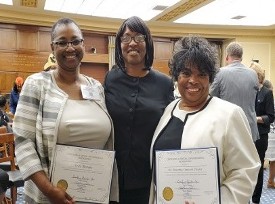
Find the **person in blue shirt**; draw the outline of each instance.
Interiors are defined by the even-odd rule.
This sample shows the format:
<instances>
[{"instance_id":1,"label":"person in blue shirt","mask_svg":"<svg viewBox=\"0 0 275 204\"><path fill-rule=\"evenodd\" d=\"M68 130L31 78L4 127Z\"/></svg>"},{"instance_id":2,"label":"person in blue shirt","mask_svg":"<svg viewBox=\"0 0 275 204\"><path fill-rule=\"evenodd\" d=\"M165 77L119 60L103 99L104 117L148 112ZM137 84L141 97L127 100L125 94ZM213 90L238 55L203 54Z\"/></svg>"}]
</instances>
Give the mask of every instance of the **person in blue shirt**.
<instances>
[{"instance_id":1,"label":"person in blue shirt","mask_svg":"<svg viewBox=\"0 0 275 204\"><path fill-rule=\"evenodd\" d=\"M18 101L19 97L23 84L23 82L24 82L22 77L17 77L14 83L13 88L10 95L10 106L9 104L10 111L13 115L15 114Z\"/></svg>"}]
</instances>

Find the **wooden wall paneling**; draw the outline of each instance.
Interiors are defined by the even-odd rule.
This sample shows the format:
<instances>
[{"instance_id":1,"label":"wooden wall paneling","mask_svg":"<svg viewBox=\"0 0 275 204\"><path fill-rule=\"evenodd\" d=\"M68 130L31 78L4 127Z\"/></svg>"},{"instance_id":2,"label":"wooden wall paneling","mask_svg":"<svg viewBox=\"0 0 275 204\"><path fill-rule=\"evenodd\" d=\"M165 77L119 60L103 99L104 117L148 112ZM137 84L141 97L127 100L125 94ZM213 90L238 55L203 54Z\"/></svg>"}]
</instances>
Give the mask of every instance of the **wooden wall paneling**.
<instances>
[{"instance_id":1,"label":"wooden wall paneling","mask_svg":"<svg viewBox=\"0 0 275 204\"><path fill-rule=\"evenodd\" d=\"M0 94L3 94L3 92L6 88L6 78L5 73L0 71Z\"/></svg>"},{"instance_id":2,"label":"wooden wall paneling","mask_svg":"<svg viewBox=\"0 0 275 204\"><path fill-rule=\"evenodd\" d=\"M97 80L101 82L102 84L104 81L104 80L106 73L108 70L108 64L96 63L82 63L81 66L80 72Z\"/></svg>"},{"instance_id":3,"label":"wooden wall paneling","mask_svg":"<svg viewBox=\"0 0 275 204\"><path fill-rule=\"evenodd\" d=\"M106 35L101 35L90 33L83 33L84 42L85 48L86 53L90 54L92 53L91 49L94 48L96 48L96 53L104 54L108 54L108 36Z\"/></svg>"},{"instance_id":4,"label":"wooden wall paneling","mask_svg":"<svg viewBox=\"0 0 275 204\"><path fill-rule=\"evenodd\" d=\"M40 53L35 54L33 53L22 53L15 52L11 53L1 53L0 62L0 71L13 72L19 72L34 73L43 70L44 65L47 61L48 55L48 53Z\"/></svg>"},{"instance_id":5,"label":"wooden wall paneling","mask_svg":"<svg viewBox=\"0 0 275 204\"><path fill-rule=\"evenodd\" d=\"M156 39L158 40L154 39L154 60L153 67L158 70L168 75L169 75L169 71L168 62L172 55L173 45L173 41L172 41L169 39L161 38Z\"/></svg>"},{"instance_id":6,"label":"wooden wall paneling","mask_svg":"<svg viewBox=\"0 0 275 204\"><path fill-rule=\"evenodd\" d=\"M153 68L169 76L170 76L169 73L170 70L168 66L168 60L163 60L155 59L153 63Z\"/></svg>"},{"instance_id":7,"label":"wooden wall paneling","mask_svg":"<svg viewBox=\"0 0 275 204\"><path fill-rule=\"evenodd\" d=\"M38 51L38 32L36 31L28 31L22 30L24 31L19 30L17 31L18 41L18 50L31 51Z\"/></svg>"},{"instance_id":8,"label":"wooden wall paneling","mask_svg":"<svg viewBox=\"0 0 275 204\"><path fill-rule=\"evenodd\" d=\"M51 41L51 33L47 31L39 31L38 34L38 51L40 52L44 52L51 53L51 45L50 47Z\"/></svg>"},{"instance_id":9,"label":"wooden wall paneling","mask_svg":"<svg viewBox=\"0 0 275 204\"><path fill-rule=\"evenodd\" d=\"M7 94L11 92L15 79L19 76L22 77L24 81L26 80L28 76L29 76L34 73L17 72L4 72L0 71L0 93L3 94Z\"/></svg>"},{"instance_id":10,"label":"wooden wall paneling","mask_svg":"<svg viewBox=\"0 0 275 204\"><path fill-rule=\"evenodd\" d=\"M101 35L93 33L85 32L84 30L83 34L85 49L85 53L84 57L82 61L80 72L97 80L103 83L105 76L105 75L108 70L109 57L108 54L108 36L106 35ZM92 48L96 48L96 53L92 53Z\"/></svg>"},{"instance_id":11,"label":"wooden wall paneling","mask_svg":"<svg viewBox=\"0 0 275 204\"><path fill-rule=\"evenodd\" d=\"M0 40L1 38L0 49L3 50L16 50L17 42L17 37L16 32L15 30L7 29L0 28Z\"/></svg>"},{"instance_id":12,"label":"wooden wall paneling","mask_svg":"<svg viewBox=\"0 0 275 204\"><path fill-rule=\"evenodd\" d=\"M1 80L0 87L0 93L2 94L6 94L11 92L13 85L13 84L15 80L18 75L18 73L14 72L4 72L0 71L0 82Z\"/></svg>"},{"instance_id":13,"label":"wooden wall paneling","mask_svg":"<svg viewBox=\"0 0 275 204\"><path fill-rule=\"evenodd\" d=\"M108 50L108 36L106 35L100 35L92 33L86 33L84 32L83 34L85 50L85 54L83 59L82 61L86 63L100 63L107 64L109 63ZM96 53L94 53L92 52L92 48L94 48L96 49ZM104 67L106 66L104 65L103 65Z\"/></svg>"},{"instance_id":14,"label":"wooden wall paneling","mask_svg":"<svg viewBox=\"0 0 275 204\"><path fill-rule=\"evenodd\" d=\"M4 45L3 42L0 46L0 79L1 81L0 92L10 92L11 88L16 77L20 76L24 78L24 80L31 74L42 71L43 67L47 60L48 56L51 51L50 46L51 39L50 34L50 28L24 25L26 26L11 25L4 27L0 25L1 39L4 34L4 39L9 43ZM80 72L96 79L103 83L106 73L108 70L109 57L108 52L108 34L94 33L87 31L83 31L84 43L86 52L82 61ZM169 75L168 61L171 56L173 46L173 42L168 38L154 38L155 48L155 52L154 67L164 73ZM91 48L96 48L96 53L91 53Z\"/></svg>"},{"instance_id":15,"label":"wooden wall paneling","mask_svg":"<svg viewBox=\"0 0 275 204\"><path fill-rule=\"evenodd\" d=\"M89 54L85 53L83 58L82 62L91 63L103 63L108 64L109 61L108 54Z\"/></svg>"},{"instance_id":16,"label":"wooden wall paneling","mask_svg":"<svg viewBox=\"0 0 275 204\"><path fill-rule=\"evenodd\" d=\"M155 51L154 55L155 59L166 59L166 60L171 58L173 47L173 42L167 41L169 42L163 42L158 41L154 42L154 53Z\"/></svg>"}]
</instances>

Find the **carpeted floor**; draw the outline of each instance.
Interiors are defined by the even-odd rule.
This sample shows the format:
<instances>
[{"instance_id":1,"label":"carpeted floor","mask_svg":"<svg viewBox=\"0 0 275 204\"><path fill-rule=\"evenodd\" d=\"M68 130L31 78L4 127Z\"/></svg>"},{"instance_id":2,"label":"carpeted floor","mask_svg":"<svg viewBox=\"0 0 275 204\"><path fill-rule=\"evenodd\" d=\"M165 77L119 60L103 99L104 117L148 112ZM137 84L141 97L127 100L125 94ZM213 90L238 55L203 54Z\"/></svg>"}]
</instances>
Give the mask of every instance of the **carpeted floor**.
<instances>
[{"instance_id":1,"label":"carpeted floor","mask_svg":"<svg viewBox=\"0 0 275 204\"><path fill-rule=\"evenodd\" d=\"M270 170L266 169L264 171L264 181L263 190L261 198L261 204L275 204L275 189L267 188L266 184L267 184L268 177L269 173L269 171Z\"/></svg>"},{"instance_id":2,"label":"carpeted floor","mask_svg":"<svg viewBox=\"0 0 275 204\"><path fill-rule=\"evenodd\" d=\"M262 195L261 200L261 204L275 204L275 189L271 189L266 187L267 180L268 178L268 169L267 169L265 170L264 171L264 183ZM18 199L16 203L17 204L24 204L24 195L23 191L24 191L23 187L18 189ZM9 196L10 191L7 191L7 195Z\"/></svg>"}]
</instances>

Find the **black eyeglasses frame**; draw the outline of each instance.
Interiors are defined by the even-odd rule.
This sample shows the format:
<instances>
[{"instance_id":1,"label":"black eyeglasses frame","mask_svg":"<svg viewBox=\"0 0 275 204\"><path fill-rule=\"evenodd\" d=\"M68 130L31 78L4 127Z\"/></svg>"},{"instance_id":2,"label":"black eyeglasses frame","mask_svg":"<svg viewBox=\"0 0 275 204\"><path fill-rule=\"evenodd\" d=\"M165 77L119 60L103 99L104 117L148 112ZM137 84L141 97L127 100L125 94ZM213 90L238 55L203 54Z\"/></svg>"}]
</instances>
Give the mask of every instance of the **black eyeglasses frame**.
<instances>
[{"instance_id":1,"label":"black eyeglasses frame","mask_svg":"<svg viewBox=\"0 0 275 204\"><path fill-rule=\"evenodd\" d=\"M75 39L71 41L62 41L64 40L58 41L52 41L52 44L59 46L57 47L65 48L69 47L70 44L72 47L76 47L80 45L82 43L83 43L84 40L82 39Z\"/></svg>"}]
</instances>

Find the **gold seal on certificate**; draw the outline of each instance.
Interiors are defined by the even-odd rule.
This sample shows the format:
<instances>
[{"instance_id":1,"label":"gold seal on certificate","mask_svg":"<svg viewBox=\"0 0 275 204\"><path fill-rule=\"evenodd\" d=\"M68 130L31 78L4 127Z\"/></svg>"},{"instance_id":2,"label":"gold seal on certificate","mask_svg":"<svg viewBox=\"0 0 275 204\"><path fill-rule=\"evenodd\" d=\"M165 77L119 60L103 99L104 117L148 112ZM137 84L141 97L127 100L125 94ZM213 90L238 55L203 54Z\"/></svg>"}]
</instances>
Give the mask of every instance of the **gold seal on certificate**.
<instances>
[{"instance_id":1,"label":"gold seal on certificate","mask_svg":"<svg viewBox=\"0 0 275 204\"><path fill-rule=\"evenodd\" d=\"M109 204L111 184L112 179L113 167L115 156L115 152L113 151L85 148L86 147L81 147L57 144L56 147L53 162L51 176L51 181L54 185L63 190L73 197L76 202L95 203L105 204Z\"/></svg>"},{"instance_id":2,"label":"gold seal on certificate","mask_svg":"<svg viewBox=\"0 0 275 204\"><path fill-rule=\"evenodd\" d=\"M172 188L168 187L165 187L163 190L163 198L167 201L168 201L172 200L173 196L173 192Z\"/></svg>"},{"instance_id":3,"label":"gold seal on certificate","mask_svg":"<svg viewBox=\"0 0 275 204\"><path fill-rule=\"evenodd\" d=\"M175 204L184 203L184 200L191 200L195 203L211 203L220 204L221 202L219 180L218 152L216 147L204 147L202 148L197 148L173 150L156 151L156 196L156 203L161 204L171 203Z\"/></svg>"},{"instance_id":4,"label":"gold seal on certificate","mask_svg":"<svg viewBox=\"0 0 275 204\"><path fill-rule=\"evenodd\" d=\"M57 182L57 187L65 191L67 190L68 186L68 184L66 180L62 179Z\"/></svg>"}]
</instances>

